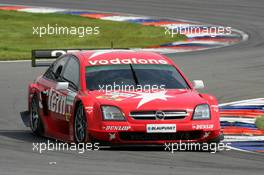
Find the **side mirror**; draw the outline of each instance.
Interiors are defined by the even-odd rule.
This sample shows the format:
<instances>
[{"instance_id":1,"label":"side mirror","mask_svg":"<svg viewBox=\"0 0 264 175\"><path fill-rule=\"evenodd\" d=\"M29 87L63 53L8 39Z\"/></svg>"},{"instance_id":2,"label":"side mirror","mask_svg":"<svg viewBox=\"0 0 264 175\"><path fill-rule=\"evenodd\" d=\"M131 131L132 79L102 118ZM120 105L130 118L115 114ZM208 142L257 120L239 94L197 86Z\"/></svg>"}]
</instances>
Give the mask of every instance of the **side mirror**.
<instances>
[{"instance_id":1,"label":"side mirror","mask_svg":"<svg viewBox=\"0 0 264 175\"><path fill-rule=\"evenodd\" d=\"M64 90L68 89L69 85L69 82L57 82L56 87L55 89L58 90Z\"/></svg>"},{"instance_id":2,"label":"side mirror","mask_svg":"<svg viewBox=\"0 0 264 175\"><path fill-rule=\"evenodd\" d=\"M201 80L195 80L194 79L193 84L194 89L203 89L205 86L203 81Z\"/></svg>"}]
</instances>

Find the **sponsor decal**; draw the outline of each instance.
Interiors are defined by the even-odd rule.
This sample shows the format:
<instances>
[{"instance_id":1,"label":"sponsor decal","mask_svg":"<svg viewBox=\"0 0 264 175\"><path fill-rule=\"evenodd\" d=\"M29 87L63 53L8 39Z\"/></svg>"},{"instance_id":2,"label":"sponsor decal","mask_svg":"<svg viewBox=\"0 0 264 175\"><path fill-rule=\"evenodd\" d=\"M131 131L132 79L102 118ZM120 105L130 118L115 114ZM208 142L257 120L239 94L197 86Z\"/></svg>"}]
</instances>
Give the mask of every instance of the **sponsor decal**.
<instances>
[{"instance_id":1,"label":"sponsor decal","mask_svg":"<svg viewBox=\"0 0 264 175\"><path fill-rule=\"evenodd\" d=\"M103 96L98 96L95 98L100 99L104 99L108 100L121 101L125 99L126 98L117 97L119 96L115 96L101 95Z\"/></svg>"},{"instance_id":2,"label":"sponsor decal","mask_svg":"<svg viewBox=\"0 0 264 175\"><path fill-rule=\"evenodd\" d=\"M86 106L85 108L86 112L91 113L93 110L93 106Z\"/></svg>"},{"instance_id":3,"label":"sponsor decal","mask_svg":"<svg viewBox=\"0 0 264 175\"><path fill-rule=\"evenodd\" d=\"M192 129L198 129L196 130L207 129L213 129L214 127L214 125L212 124L193 124L192 127Z\"/></svg>"},{"instance_id":4,"label":"sponsor decal","mask_svg":"<svg viewBox=\"0 0 264 175\"><path fill-rule=\"evenodd\" d=\"M112 92L102 95L95 97L98 99L104 99L108 100L121 101L130 98L130 97L137 98L141 99L138 104L137 107L138 108L145 104L146 103L153 101L158 99L161 100L167 101L167 98L173 97L165 94L168 91L162 91L164 90L160 91L152 93L143 93L139 92L135 93L128 93Z\"/></svg>"},{"instance_id":5,"label":"sponsor decal","mask_svg":"<svg viewBox=\"0 0 264 175\"><path fill-rule=\"evenodd\" d=\"M73 105L74 103L75 95L76 97L77 93L70 91L69 91L66 98L66 104L69 105Z\"/></svg>"},{"instance_id":6,"label":"sponsor decal","mask_svg":"<svg viewBox=\"0 0 264 175\"><path fill-rule=\"evenodd\" d=\"M215 112L219 112L219 106L217 105L211 105L211 107Z\"/></svg>"},{"instance_id":7,"label":"sponsor decal","mask_svg":"<svg viewBox=\"0 0 264 175\"><path fill-rule=\"evenodd\" d=\"M120 96L129 98L130 97L134 96L135 94L128 93L116 92L111 92L107 94L110 94L108 95L116 96Z\"/></svg>"},{"instance_id":8,"label":"sponsor decal","mask_svg":"<svg viewBox=\"0 0 264 175\"><path fill-rule=\"evenodd\" d=\"M161 92L149 93L139 93L140 95L133 98L141 98L140 102L138 103L137 108L138 108L146 103L150 102L157 99L165 101L167 101L167 98L169 98L173 96L166 95L166 92L168 91L159 91Z\"/></svg>"},{"instance_id":9,"label":"sponsor decal","mask_svg":"<svg viewBox=\"0 0 264 175\"><path fill-rule=\"evenodd\" d=\"M108 100L121 101L130 97L135 96L135 94L125 93L115 92L111 92L104 95L102 95L95 97L98 99L104 99Z\"/></svg>"},{"instance_id":10,"label":"sponsor decal","mask_svg":"<svg viewBox=\"0 0 264 175\"><path fill-rule=\"evenodd\" d=\"M148 124L146 125L147 133L170 133L174 132L172 133L176 132L176 124Z\"/></svg>"},{"instance_id":11,"label":"sponsor decal","mask_svg":"<svg viewBox=\"0 0 264 175\"><path fill-rule=\"evenodd\" d=\"M86 106L85 108L86 112L91 113L93 110L93 106Z\"/></svg>"},{"instance_id":12,"label":"sponsor decal","mask_svg":"<svg viewBox=\"0 0 264 175\"><path fill-rule=\"evenodd\" d=\"M209 136L211 132L205 132L202 138L207 138Z\"/></svg>"},{"instance_id":13,"label":"sponsor decal","mask_svg":"<svg viewBox=\"0 0 264 175\"><path fill-rule=\"evenodd\" d=\"M109 139L110 141L116 138L116 134L114 133L109 133Z\"/></svg>"},{"instance_id":14,"label":"sponsor decal","mask_svg":"<svg viewBox=\"0 0 264 175\"><path fill-rule=\"evenodd\" d=\"M51 89L42 92L48 96L48 109L53 112L64 115L66 121L69 121L71 116L71 106L73 105L73 101L75 96L71 93L67 96L66 96L55 90L51 88ZM68 102L67 100L68 97ZM76 96L76 93L75 94Z\"/></svg>"},{"instance_id":15,"label":"sponsor decal","mask_svg":"<svg viewBox=\"0 0 264 175\"><path fill-rule=\"evenodd\" d=\"M54 112L57 113L65 115L66 107L66 96L51 88L50 90L46 91L46 92L48 96L48 108L49 110Z\"/></svg>"},{"instance_id":16,"label":"sponsor decal","mask_svg":"<svg viewBox=\"0 0 264 175\"><path fill-rule=\"evenodd\" d=\"M71 106L68 106L68 110L65 114L65 119L68 123L70 121L71 113Z\"/></svg>"},{"instance_id":17,"label":"sponsor decal","mask_svg":"<svg viewBox=\"0 0 264 175\"><path fill-rule=\"evenodd\" d=\"M152 59L136 58L130 58L124 59L114 58L116 59L112 59L106 60L107 59L93 60L88 60L89 64L94 65L100 65L117 64L168 64L168 62L166 60L162 59Z\"/></svg>"},{"instance_id":18,"label":"sponsor decal","mask_svg":"<svg viewBox=\"0 0 264 175\"><path fill-rule=\"evenodd\" d=\"M67 53L71 53L80 51L82 50L78 50L76 49L74 50L54 50L49 53L51 53L51 57L58 57Z\"/></svg>"},{"instance_id":19,"label":"sponsor decal","mask_svg":"<svg viewBox=\"0 0 264 175\"><path fill-rule=\"evenodd\" d=\"M115 126L109 125L111 126L104 126L101 128L107 131L111 130L120 131L127 131L132 127L130 126Z\"/></svg>"}]
</instances>

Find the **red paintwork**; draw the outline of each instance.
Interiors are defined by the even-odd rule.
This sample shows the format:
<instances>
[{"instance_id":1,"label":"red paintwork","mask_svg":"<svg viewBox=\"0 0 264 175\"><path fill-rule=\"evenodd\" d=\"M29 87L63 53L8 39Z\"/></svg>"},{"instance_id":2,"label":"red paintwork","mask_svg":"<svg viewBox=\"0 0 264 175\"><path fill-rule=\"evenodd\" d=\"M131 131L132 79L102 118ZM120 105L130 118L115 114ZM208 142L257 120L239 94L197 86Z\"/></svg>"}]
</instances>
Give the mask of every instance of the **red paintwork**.
<instances>
[{"instance_id":1,"label":"red paintwork","mask_svg":"<svg viewBox=\"0 0 264 175\"><path fill-rule=\"evenodd\" d=\"M189 141L194 142L205 142L211 139L217 138L220 134L219 110L216 98L210 95L198 93L192 86L173 61L163 55L147 52L116 51L102 54L89 58L97 52L95 51L83 51L81 52L72 53L79 59L80 65L80 89L75 97L73 105L70 106L71 110L69 122L67 121L65 115L63 115L49 111L47 116L44 114L44 110L40 108L40 115L45 127L44 135L50 137L68 142L74 141L73 120L74 122L74 110L78 102L81 102L85 108L85 112L88 123L87 132L88 133L87 142L92 137L104 141L110 141L111 143L126 144L162 144L170 141L180 141L178 140L139 141L124 141L119 138L119 130L105 130L104 127L109 126L130 126L130 129L126 132L146 132L146 124L176 124L177 128L177 131L194 131L193 125L213 125L213 128L207 129L199 129L203 132L210 131L210 133L207 137ZM166 95L172 96L165 101L157 99L144 104L137 109L136 107L141 99L131 97L118 101L114 99L108 99L98 98L98 96L104 96L103 92L86 90L85 71L85 66L92 66L90 61L111 60L117 58L123 60L129 58L134 58L134 61L139 61L139 59L151 60L162 60L175 67L183 76L185 78L191 89L189 90L167 90ZM129 112L135 110L167 110L175 110L179 109L184 110L190 110L189 114L185 119L179 120L134 120L129 116ZM127 121L103 121L100 105L114 105L121 109L125 115ZM35 82L29 85L29 96L28 100L29 110L32 94L39 94L48 88L55 88L56 83L39 76ZM207 120L192 120L193 111L197 104L209 104L211 111L211 119ZM111 141L109 137L109 133L116 133L116 138ZM189 140L183 140L187 142Z\"/></svg>"}]
</instances>

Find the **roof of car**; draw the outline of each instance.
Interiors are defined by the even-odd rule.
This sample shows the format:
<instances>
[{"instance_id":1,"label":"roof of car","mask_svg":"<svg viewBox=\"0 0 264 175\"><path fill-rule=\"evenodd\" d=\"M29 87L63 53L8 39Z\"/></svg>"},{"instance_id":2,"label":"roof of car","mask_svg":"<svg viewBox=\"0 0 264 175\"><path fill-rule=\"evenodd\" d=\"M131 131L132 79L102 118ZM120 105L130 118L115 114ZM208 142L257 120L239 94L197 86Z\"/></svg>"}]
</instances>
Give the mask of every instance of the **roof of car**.
<instances>
[{"instance_id":1,"label":"roof of car","mask_svg":"<svg viewBox=\"0 0 264 175\"><path fill-rule=\"evenodd\" d=\"M88 66L100 65L119 64L172 64L170 60L166 57L160 54L153 52L144 51L128 50L119 50L114 49L110 50L95 50L83 51L79 52L79 53L84 60L84 63Z\"/></svg>"}]
</instances>

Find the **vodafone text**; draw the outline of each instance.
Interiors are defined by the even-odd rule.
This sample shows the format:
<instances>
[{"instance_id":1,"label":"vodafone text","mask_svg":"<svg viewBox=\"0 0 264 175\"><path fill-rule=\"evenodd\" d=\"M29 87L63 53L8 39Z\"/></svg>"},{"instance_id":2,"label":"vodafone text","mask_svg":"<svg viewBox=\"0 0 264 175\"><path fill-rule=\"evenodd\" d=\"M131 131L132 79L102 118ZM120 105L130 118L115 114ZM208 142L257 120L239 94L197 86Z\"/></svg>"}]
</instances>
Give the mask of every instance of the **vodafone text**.
<instances>
[{"instance_id":1,"label":"vodafone text","mask_svg":"<svg viewBox=\"0 0 264 175\"><path fill-rule=\"evenodd\" d=\"M103 60L105 59L97 60L89 60L88 62L92 65L99 65L116 64L167 64L169 63L165 60L161 59L150 59L130 58L124 59L114 58L116 59Z\"/></svg>"}]
</instances>

